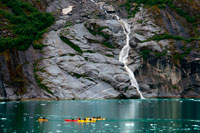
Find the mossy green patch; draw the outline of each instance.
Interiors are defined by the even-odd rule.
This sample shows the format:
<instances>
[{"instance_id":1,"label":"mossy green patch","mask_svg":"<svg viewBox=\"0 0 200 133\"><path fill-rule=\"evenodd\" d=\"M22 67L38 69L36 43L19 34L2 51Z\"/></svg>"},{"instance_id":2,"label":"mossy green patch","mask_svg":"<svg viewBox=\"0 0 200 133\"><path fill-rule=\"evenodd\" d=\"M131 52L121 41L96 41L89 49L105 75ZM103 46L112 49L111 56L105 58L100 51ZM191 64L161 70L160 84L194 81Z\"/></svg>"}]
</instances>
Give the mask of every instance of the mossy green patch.
<instances>
[{"instance_id":1,"label":"mossy green patch","mask_svg":"<svg viewBox=\"0 0 200 133\"><path fill-rule=\"evenodd\" d=\"M156 57L160 57L168 55L167 54L167 49L166 49L161 52L153 52L153 53Z\"/></svg>"},{"instance_id":2,"label":"mossy green patch","mask_svg":"<svg viewBox=\"0 0 200 133\"><path fill-rule=\"evenodd\" d=\"M141 57L142 56L145 61L146 61L149 56L151 52L149 49L141 49L140 52Z\"/></svg>"},{"instance_id":3,"label":"mossy green patch","mask_svg":"<svg viewBox=\"0 0 200 133\"><path fill-rule=\"evenodd\" d=\"M97 42L103 44L104 46L110 48L114 48L114 46L109 42L110 38L111 38L109 34L104 33L102 30L107 29L105 28L109 28L105 26L103 27L98 26L94 24L92 25L93 29L87 26L86 27L90 33L94 35L94 36L98 35L102 36L105 40L102 42Z\"/></svg>"},{"instance_id":4,"label":"mossy green patch","mask_svg":"<svg viewBox=\"0 0 200 133\"><path fill-rule=\"evenodd\" d=\"M92 34L96 36L96 35L100 35L106 39L107 41L110 37L110 35L106 34L103 32L101 31L103 30L107 28L109 28L104 26L104 27L97 26L93 24L92 27L93 25L93 29L92 29L89 27L87 27L88 31Z\"/></svg>"},{"instance_id":5,"label":"mossy green patch","mask_svg":"<svg viewBox=\"0 0 200 133\"><path fill-rule=\"evenodd\" d=\"M114 48L112 44L109 42L103 42L102 44L107 47L110 48Z\"/></svg>"},{"instance_id":6,"label":"mossy green patch","mask_svg":"<svg viewBox=\"0 0 200 133\"><path fill-rule=\"evenodd\" d=\"M196 41L200 41L200 37L197 37L185 38L181 36L169 34L167 33L165 33L161 34L157 34L150 38L144 41L141 42L145 42L153 40L158 41L166 39L167 39L182 40L188 42Z\"/></svg>"},{"instance_id":7,"label":"mossy green patch","mask_svg":"<svg viewBox=\"0 0 200 133\"><path fill-rule=\"evenodd\" d=\"M178 89L179 88L175 85L172 85L173 90L174 89Z\"/></svg>"},{"instance_id":8,"label":"mossy green patch","mask_svg":"<svg viewBox=\"0 0 200 133\"><path fill-rule=\"evenodd\" d=\"M73 25L73 23L69 21L65 23L67 24L63 27L66 27L64 28L69 27Z\"/></svg>"},{"instance_id":9,"label":"mossy green patch","mask_svg":"<svg viewBox=\"0 0 200 133\"><path fill-rule=\"evenodd\" d=\"M35 43L33 44L33 48L41 50L42 48L46 46L47 45Z\"/></svg>"},{"instance_id":10,"label":"mossy green patch","mask_svg":"<svg viewBox=\"0 0 200 133\"><path fill-rule=\"evenodd\" d=\"M63 36L60 36L60 39L67 44L76 51L81 54L83 53L83 52L80 47L72 42L67 38Z\"/></svg>"},{"instance_id":11,"label":"mossy green patch","mask_svg":"<svg viewBox=\"0 0 200 133\"><path fill-rule=\"evenodd\" d=\"M152 58L153 56L159 58L163 57L167 57L176 63L188 56L191 52L193 48L189 47L182 46L182 48L181 46L182 52L172 51L171 52L170 56L167 52L167 51L171 51L167 48L161 52L156 52L151 50L146 47L147 48L142 48L140 51L140 55L143 57L144 61L148 61L147 60L150 56L150 54Z\"/></svg>"},{"instance_id":12,"label":"mossy green patch","mask_svg":"<svg viewBox=\"0 0 200 133\"><path fill-rule=\"evenodd\" d=\"M189 55L193 48L189 47L182 47L183 53L175 52L177 53L172 53L171 59L172 58L175 60L183 59Z\"/></svg>"}]
</instances>

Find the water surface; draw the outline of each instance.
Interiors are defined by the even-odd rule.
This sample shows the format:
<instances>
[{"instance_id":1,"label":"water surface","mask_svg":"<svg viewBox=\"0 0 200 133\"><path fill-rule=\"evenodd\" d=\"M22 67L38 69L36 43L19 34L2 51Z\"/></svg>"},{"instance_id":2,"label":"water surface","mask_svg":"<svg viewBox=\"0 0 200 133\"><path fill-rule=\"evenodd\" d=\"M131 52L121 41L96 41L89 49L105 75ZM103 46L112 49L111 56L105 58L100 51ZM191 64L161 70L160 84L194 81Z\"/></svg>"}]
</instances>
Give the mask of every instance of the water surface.
<instances>
[{"instance_id":1,"label":"water surface","mask_svg":"<svg viewBox=\"0 0 200 133\"><path fill-rule=\"evenodd\" d=\"M0 102L0 133L6 132L21 133L32 133L30 132L38 133L42 132L47 133L54 133L58 132L69 133L74 133L78 132L83 133L120 133L118 132L124 133L143 132L147 133L152 132L200 132L200 99L191 99L187 100L183 99L154 99L152 100L146 99L144 100L79 100L43 101L35 101L13 102ZM93 116L100 116L108 118L104 121L98 121L95 123L85 123L69 122L65 122L64 119L68 118L89 117ZM36 121L40 116L48 118L50 120L47 122L43 122L43 123Z\"/></svg>"}]
</instances>

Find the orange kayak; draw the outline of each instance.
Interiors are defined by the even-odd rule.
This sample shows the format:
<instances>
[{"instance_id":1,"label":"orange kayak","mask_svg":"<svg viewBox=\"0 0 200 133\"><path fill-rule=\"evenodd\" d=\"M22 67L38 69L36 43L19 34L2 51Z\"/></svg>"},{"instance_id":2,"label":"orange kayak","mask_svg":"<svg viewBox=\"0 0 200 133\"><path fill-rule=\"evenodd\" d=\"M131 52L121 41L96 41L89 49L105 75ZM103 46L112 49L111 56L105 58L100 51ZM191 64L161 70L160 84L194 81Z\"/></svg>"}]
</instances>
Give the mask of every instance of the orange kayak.
<instances>
[{"instance_id":1,"label":"orange kayak","mask_svg":"<svg viewBox=\"0 0 200 133\"><path fill-rule=\"evenodd\" d=\"M47 119L43 119L39 118L38 121L41 122L47 122L49 120Z\"/></svg>"}]
</instances>

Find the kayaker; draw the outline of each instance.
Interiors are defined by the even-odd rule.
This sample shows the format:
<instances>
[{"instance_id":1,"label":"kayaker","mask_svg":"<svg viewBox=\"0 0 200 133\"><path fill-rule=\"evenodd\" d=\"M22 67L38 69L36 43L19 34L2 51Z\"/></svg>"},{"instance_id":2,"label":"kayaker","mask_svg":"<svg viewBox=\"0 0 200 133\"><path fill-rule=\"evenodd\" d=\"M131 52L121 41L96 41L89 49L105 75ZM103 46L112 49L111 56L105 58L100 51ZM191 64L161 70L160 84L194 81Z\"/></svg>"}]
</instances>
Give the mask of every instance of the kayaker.
<instances>
[{"instance_id":1,"label":"kayaker","mask_svg":"<svg viewBox=\"0 0 200 133\"><path fill-rule=\"evenodd\" d=\"M47 119L45 117L41 117L38 119Z\"/></svg>"}]
</instances>

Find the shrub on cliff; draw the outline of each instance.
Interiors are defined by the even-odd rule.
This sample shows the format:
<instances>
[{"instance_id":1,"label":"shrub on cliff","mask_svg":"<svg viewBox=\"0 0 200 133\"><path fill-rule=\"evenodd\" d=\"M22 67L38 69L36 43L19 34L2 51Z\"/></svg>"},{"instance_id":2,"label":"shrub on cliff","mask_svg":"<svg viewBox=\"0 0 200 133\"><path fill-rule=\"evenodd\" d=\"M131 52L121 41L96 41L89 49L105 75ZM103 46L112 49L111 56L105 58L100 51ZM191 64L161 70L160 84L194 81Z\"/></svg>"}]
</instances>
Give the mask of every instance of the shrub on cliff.
<instances>
[{"instance_id":1,"label":"shrub on cliff","mask_svg":"<svg viewBox=\"0 0 200 133\"><path fill-rule=\"evenodd\" d=\"M0 15L4 17L9 23L8 27L7 25L8 30L12 30L13 37L8 37L10 36L4 37L0 37L0 51L3 51L7 49L15 48L19 50L26 50L31 45L35 45L33 41L38 40L42 37L42 35L46 30L46 29L54 23L54 17L49 13L43 13L39 11L31 5L28 3L22 0L0 0L0 5L1 3L2 7L0 7Z\"/></svg>"}]
</instances>

